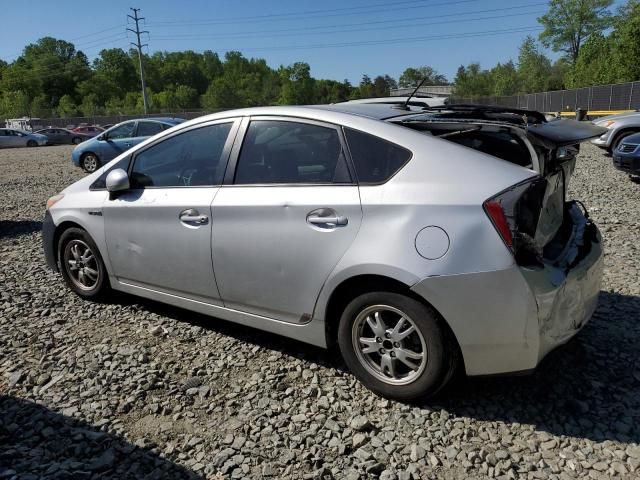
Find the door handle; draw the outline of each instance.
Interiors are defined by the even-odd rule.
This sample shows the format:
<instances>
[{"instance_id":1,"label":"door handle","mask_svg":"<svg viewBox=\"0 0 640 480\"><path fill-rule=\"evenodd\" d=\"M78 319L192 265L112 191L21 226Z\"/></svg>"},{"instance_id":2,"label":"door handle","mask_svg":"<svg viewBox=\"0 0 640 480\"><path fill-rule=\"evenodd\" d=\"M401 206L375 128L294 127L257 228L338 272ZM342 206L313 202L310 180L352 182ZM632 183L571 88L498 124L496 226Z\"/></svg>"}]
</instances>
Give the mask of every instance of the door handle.
<instances>
[{"instance_id":1,"label":"door handle","mask_svg":"<svg viewBox=\"0 0 640 480\"><path fill-rule=\"evenodd\" d=\"M133 146L132 145L131 143L124 143L124 146L129 147Z\"/></svg>"},{"instance_id":2,"label":"door handle","mask_svg":"<svg viewBox=\"0 0 640 480\"><path fill-rule=\"evenodd\" d=\"M328 217L320 216L313 215L308 217L307 218L307 222L311 224L318 225L325 225L346 226L348 223L348 218L345 216L326 216Z\"/></svg>"},{"instance_id":3,"label":"door handle","mask_svg":"<svg viewBox=\"0 0 640 480\"><path fill-rule=\"evenodd\" d=\"M209 219L206 215L200 215L196 209L188 209L181 212L179 216L180 221L187 223L194 223L200 225L206 224Z\"/></svg>"}]
</instances>

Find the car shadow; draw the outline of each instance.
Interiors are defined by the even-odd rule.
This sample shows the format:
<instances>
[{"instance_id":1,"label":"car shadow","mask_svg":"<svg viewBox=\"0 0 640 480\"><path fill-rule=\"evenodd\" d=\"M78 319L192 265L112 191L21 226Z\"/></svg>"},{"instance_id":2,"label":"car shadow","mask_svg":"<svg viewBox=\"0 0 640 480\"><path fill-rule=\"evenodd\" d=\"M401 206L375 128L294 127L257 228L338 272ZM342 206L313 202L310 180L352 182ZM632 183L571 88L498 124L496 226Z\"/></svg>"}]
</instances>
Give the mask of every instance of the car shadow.
<instances>
[{"instance_id":1,"label":"car shadow","mask_svg":"<svg viewBox=\"0 0 640 480\"><path fill-rule=\"evenodd\" d=\"M22 220L0 220L0 239L5 238L11 238L40 231L42 230L42 221Z\"/></svg>"},{"instance_id":2,"label":"car shadow","mask_svg":"<svg viewBox=\"0 0 640 480\"><path fill-rule=\"evenodd\" d=\"M567 344L551 352L531 375L513 376L471 377L460 375L437 397L428 401L418 402L417 406L437 411L442 410L457 416L495 422L531 424L535 429L557 435L564 435L600 441L640 442L640 359L637 346L640 339L640 297L601 291L598 307L592 319L579 334ZM119 300L126 304L135 303L154 313L182 321L287 355L341 371L348 372L339 354L248 327L231 323L156 302L123 294Z\"/></svg>"},{"instance_id":3,"label":"car shadow","mask_svg":"<svg viewBox=\"0 0 640 480\"><path fill-rule=\"evenodd\" d=\"M87 479L91 478L112 479L134 478L203 479L203 477L160 456L152 450L134 445L113 434L104 432L91 425L52 411L33 402L6 395L0 395L0 478L12 478Z\"/></svg>"}]
</instances>

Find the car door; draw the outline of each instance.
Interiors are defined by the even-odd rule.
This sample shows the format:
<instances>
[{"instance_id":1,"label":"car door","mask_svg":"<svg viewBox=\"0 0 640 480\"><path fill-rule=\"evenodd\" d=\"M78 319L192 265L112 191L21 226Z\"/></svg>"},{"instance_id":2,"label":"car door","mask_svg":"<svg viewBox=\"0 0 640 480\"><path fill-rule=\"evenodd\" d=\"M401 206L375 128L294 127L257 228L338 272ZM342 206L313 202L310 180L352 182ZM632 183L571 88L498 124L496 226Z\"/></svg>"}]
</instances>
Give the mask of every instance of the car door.
<instances>
[{"instance_id":1,"label":"car door","mask_svg":"<svg viewBox=\"0 0 640 480\"><path fill-rule=\"evenodd\" d=\"M195 126L159 140L134 155L129 166L130 189L115 198L106 200L103 209L107 249L114 276L123 283L214 304L221 304L213 270L211 254L211 205L221 183L238 122L231 120Z\"/></svg>"},{"instance_id":2,"label":"car door","mask_svg":"<svg viewBox=\"0 0 640 480\"><path fill-rule=\"evenodd\" d=\"M226 307L290 322L300 323L310 319L318 295L327 277L354 240L362 218L359 191L348 166L341 129L333 125L292 118L254 117L243 126L244 138L241 148L236 144L226 179L213 203L213 252L214 266L221 295Z\"/></svg>"},{"instance_id":3,"label":"car door","mask_svg":"<svg viewBox=\"0 0 640 480\"><path fill-rule=\"evenodd\" d=\"M11 146L10 143L10 137L7 130L3 129L0 129L0 148L3 148Z\"/></svg>"},{"instance_id":4,"label":"car door","mask_svg":"<svg viewBox=\"0 0 640 480\"><path fill-rule=\"evenodd\" d=\"M136 121L128 121L114 127L102 136L103 140L99 140L100 150L98 153L103 164L131 148L134 144L135 139Z\"/></svg>"},{"instance_id":5,"label":"car door","mask_svg":"<svg viewBox=\"0 0 640 480\"><path fill-rule=\"evenodd\" d=\"M13 147L17 147L26 146L27 141L26 134L24 134L15 130L7 130L9 137L9 146Z\"/></svg>"},{"instance_id":6,"label":"car door","mask_svg":"<svg viewBox=\"0 0 640 480\"><path fill-rule=\"evenodd\" d=\"M54 144L65 143L63 139L61 137L61 130L57 129L48 129L42 132L42 133L47 136L48 142L49 143Z\"/></svg>"}]
</instances>

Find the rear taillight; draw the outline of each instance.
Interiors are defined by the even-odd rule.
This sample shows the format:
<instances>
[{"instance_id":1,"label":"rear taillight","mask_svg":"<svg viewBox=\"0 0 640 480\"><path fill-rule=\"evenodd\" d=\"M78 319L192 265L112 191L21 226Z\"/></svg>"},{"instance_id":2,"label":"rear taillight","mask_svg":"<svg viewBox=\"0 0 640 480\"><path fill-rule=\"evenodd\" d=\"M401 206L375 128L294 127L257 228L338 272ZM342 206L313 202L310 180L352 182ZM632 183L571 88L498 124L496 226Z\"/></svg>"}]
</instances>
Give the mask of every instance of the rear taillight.
<instances>
[{"instance_id":1,"label":"rear taillight","mask_svg":"<svg viewBox=\"0 0 640 480\"><path fill-rule=\"evenodd\" d=\"M513 251L513 236L502 205L500 201L494 198L495 199L490 199L484 202L483 207L502 239L508 248Z\"/></svg>"}]
</instances>

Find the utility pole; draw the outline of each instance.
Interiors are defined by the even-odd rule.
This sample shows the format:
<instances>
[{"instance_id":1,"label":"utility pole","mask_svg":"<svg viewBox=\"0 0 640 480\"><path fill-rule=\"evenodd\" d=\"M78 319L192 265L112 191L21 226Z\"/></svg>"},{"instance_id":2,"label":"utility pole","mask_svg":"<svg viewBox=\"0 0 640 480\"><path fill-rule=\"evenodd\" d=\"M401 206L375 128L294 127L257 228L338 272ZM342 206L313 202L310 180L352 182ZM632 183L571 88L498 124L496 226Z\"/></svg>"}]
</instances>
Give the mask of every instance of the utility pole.
<instances>
[{"instance_id":1,"label":"utility pole","mask_svg":"<svg viewBox=\"0 0 640 480\"><path fill-rule=\"evenodd\" d=\"M144 33L150 33L147 31L140 31L139 26L139 21L144 19L144 17L138 17L139 8L130 8L134 13L134 15L127 15L127 17L132 19L135 23L135 30L129 28L125 29L136 34L137 39L137 43L131 42L131 44L137 48L138 52L142 91L144 107L144 112L146 116L148 110L148 106L144 73L142 50L142 46L147 46L147 44L141 44L140 35Z\"/></svg>"}]
</instances>

